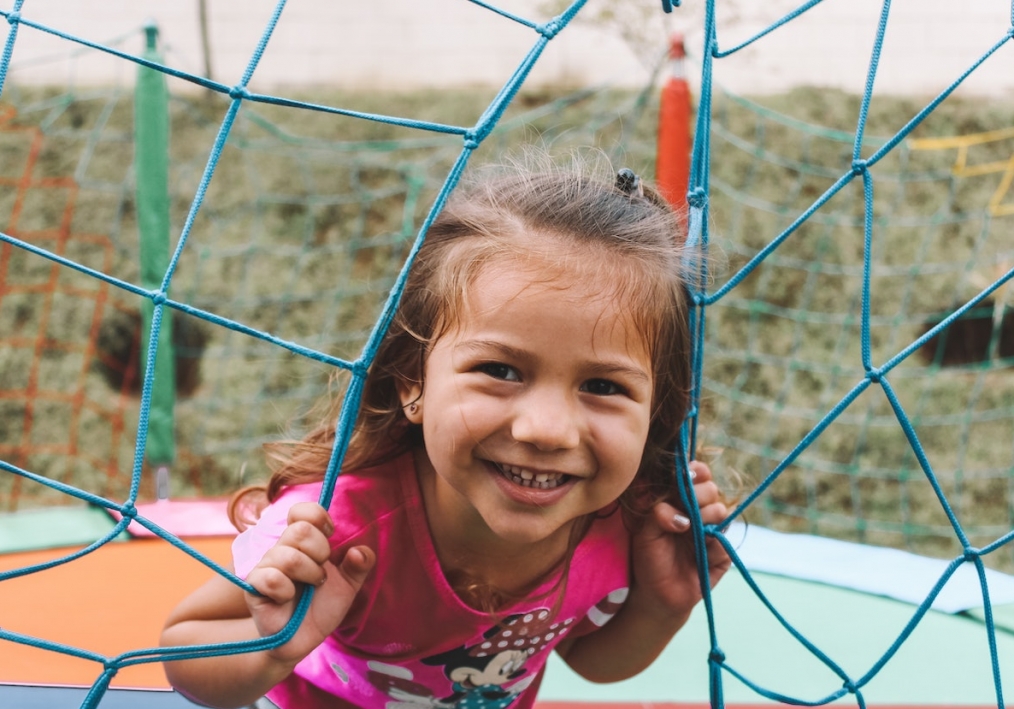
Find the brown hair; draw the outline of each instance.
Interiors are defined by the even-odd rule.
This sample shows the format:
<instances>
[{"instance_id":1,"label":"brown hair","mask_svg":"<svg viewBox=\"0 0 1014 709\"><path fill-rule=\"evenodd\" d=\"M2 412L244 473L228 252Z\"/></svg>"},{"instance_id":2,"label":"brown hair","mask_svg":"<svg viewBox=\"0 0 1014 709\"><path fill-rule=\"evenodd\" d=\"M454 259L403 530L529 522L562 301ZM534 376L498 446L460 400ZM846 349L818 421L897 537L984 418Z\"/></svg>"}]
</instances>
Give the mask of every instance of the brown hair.
<instances>
[{"instance_id":1,"label":"brown hair","mask_svg":"<svg viewBox=\"0 0 1014 709\"><path fill-rule=\"evenodd\" d=\"M644 455L633 484L621 497L621 505L636 516L645 513L656 500L671 496L674 486L673 454L680 426L689 408L691 371L683 236L680 216L648 187L625 191L616 186L611 172L593 179L581 165L535 170L504 166L458 187L430 228L410 272L402 300L369 371L356 424L343 465L345 471L380 464L422 444L421 430L407 423L399 396L399 383L422 383L425 359L431 346L453 326L471 285L487 263L509 256L525 259L517 235L532 234L569 243L580 250L601 253L601 269L622 284L618 297L626 300L637 331L643 333L653 369L652 414ZM320 480L327 466L335 436L337 401L328 401L322 423L302 439L265 445L274 470L268 485L252 491L264 494L255 502L247 498L251 489L236 494L231 510L235 523L249 501L255 508L275 499L284 486Z\"/></svg>"}]
</instances>

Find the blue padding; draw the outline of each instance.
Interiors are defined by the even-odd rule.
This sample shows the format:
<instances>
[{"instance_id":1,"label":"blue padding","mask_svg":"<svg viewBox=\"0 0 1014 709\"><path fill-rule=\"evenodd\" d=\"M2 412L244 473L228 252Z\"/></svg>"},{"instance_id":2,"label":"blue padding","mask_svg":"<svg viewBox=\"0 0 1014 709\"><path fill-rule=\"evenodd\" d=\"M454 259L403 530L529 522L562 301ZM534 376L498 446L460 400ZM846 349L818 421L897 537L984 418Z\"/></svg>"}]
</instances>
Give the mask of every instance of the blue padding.
<instances>
[{"instance_id":1,"label":"blue padding","mask_svg":"<svg viewBox=\"0 0 1014 709\"><path fill-rule=\"evenodd\" d=\"M0 707L7 709L78 709L88 692L87 688L67 687L41 687L37 686L0 684ZM198 706L176 692L165 690L130 690L113 688L106 691L101 704L102 709L187 709Z\"/></svg>"}]
</instances>

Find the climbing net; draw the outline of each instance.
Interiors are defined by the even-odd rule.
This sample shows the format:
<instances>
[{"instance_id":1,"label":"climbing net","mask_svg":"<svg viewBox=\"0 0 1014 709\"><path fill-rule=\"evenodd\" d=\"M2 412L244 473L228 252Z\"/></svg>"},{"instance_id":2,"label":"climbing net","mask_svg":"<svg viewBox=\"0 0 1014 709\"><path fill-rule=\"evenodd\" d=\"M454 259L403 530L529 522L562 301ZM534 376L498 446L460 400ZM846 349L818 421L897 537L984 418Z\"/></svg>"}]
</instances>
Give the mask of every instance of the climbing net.
<instances>
[{"instance_id":1,"label":"climbing net","mask_svg":"<svg viewBox=\"0 0 1014 709\"><path fill-rule=\"evenodd\" d=\"M956 568L970 562L980 573L998 706L1004 705L984 563L1010 547L1009 516L977 529L974 542L951 499L971 499L1008 485L1010 465L996 459L975 464L980 442L1010 430L1009 399L1004 399L1004 339L992 333L983 358L958 357L960 368L949 368L947 337L990 302L991 333L1004 332L1003 286L1013 275L989 222L969 236L962 259L950 251L926 261L934 242L952 238L953 209L900 216L918 197L920 180L895 178L945 170L953 178L968 166L967 145L908 140L972 70L1011 39L1010 27L977 63L883 140L867 137L872 90L889 10L885 2L866 87L850 131L807 137L796 156L769 151L762 137L787 125L754 106L716 99L711 67L819 3L812 1L730 51L719 49L713 2L707 4L701 90L689 199L691 239L708 251L713 219L722 231L728 278L695 295L696 395L702 427L687 427L685 449L715 444L759 483L732 514L735 519L757 509L765 523L874 541L928 529L960 551L898 639L863 676L852 677L771 609L801 643L842 680L842 687L821 698L790 701L820 704L861 691L909 637ZM80 500L122 513L123 521L97 542L54 563L69 563L110 541L133 519L224 575L228 573L137 513L156 359L150 355L142 372L123 371L134 357L117 353L137 347L137 301L152 304L149 343L157 343L165 315L172 311L174 328L193 329L182 350L214 347L228 364L201 376L220 396L230 377L261 387L240 401L249 437L271 436L281 415L260 421L261 401L291 398L292 411L315 396L326 373L337 368L349 378L324 495L329 500L369 364L398 300L411 259L472 154L490 139L543 48L581 9L579 0L551 23L537 24L490 6L497 13L538 32L532 51L471 127L371 113L250 92L247 87L285 4L280 2L242 79L233 87L33 23L18 0L5 16L12 25L0 64L3 82L19 30L45 31L211 90L226 102L223 119L207 119L211 147L178 170L180 224L171 262L155 288L139 287L135 261L122 255L116 237L132 228L130 213L121 211L123 185L81 166L56 165L40 151L41 134L9 113L2 117L17 139L0 143L25 171L0 177L20 188L7 206L10 226L0 236L10 328L0 328L4 338L40 306L44 336L4 341L26 364L24 380L2 386L30 392L46 380L46 360L54 351L80 358L80 371L104 360L116 394L139 388L136 408L107 393L77 388L30 405L8 440L46 440L50 446L29 459L13 448L0 449L0 465L13 499L28 485L48 496ZM248 109L251 105L299 109L425 133L434 145L408 144L401 160L378 162L361 152L349 159L340 184L329 183L320 166L348 154L321 142L300 145L284 157L303 186L264 184L288 137ZM310 600L308 593L288 630L262 641L202 647L147 649L106 657L0 629L0 638L93 659L105 667L83 705L95 707L118 669L136 664L261 649L286 642ZM97 97L93 109L71 109L57 96L33 104L51 132L109 121L123 106ZM64 411L73 421L72 431L135 441L125 461L117 443L109 459L93 459L39 427ZM308 268L334 268L349 283L367 266L384 274L370 289L301 292ZM722 706L722 671L731 672L770 699L787 699L749 681L722 652L714 623L714 604L706 592L712 646L713 704ZM216 187L224 179L249 181L261 210L247 215L211 208ZM202 415L192 440L207 439L207 456L228 454L208 427L231 412ZM866 495L899 469L906 472L897 499L886 504ZM71 205L88 205L117 227L111 234L76 220ZM963 414L939 414L937 389L961 393ZM746 579L752 579L720 527L705 528L695 524L699 550L706 534L723 540ZM64 335L85 326L94 351L76 351ZM20 220L23 201L53 203L33 222ZM395 195L381 195L379 172L395 171L401 180ZM290 278L280 298L277 279L241 278L256 267ZM70 484L75 467L85 467L100 481L93 486ZM764 339L778 320L791 323L786 341ZM125 491L109 482L111 470L132 470ZM750 152L751 167L742 171L722 156ZM109 137L99 129L77 154L98 156L94 141ZM229 282L242 282L244 291L222 308ZM991 218L1005 217L1005 193L998 190ZM0 580L45 570L33 567L0 574ZM752 132L733 121L746 112L755 120ZM390 298L375 308L376 290L390 286ZM282 353L264 370L251 368L271 353ZM961 460L955 465L933 447L937 442ZM308 245L320 247L323 263L307 257ZM838 492L827 496L827 479L842 479ZM836 294L837 311L820 300L820 294ZM923 367L914 367L919 352L933 351ZM319 194L349 194L347 201L320 199ZM80 309L59 317L61 300ZM96 317L106 302L120 315ZM893 459L876 458L864 451L890 451ZM747 330L749 347L731 335ZM761 427L739 425L752 414ZM821 355L801 348L819 342ZM398 224L375 221L394 213ZM31 295L48 292L42 307ZM119 159L131 149L124 136Z\"/></svg>"},{"instance_id":2,"label":"climbing net","mask_svg":"<svg viewBox=\"0 0 1014 709\"><path fill-rule=\"evenodd\" d=\"M1014 348L1014 321L1005 287L999 286L945 326L937 325L1007 272L1014 262L1008 238L1014 201L1010 179L1014 140L1003 111L991 116L975 101L950 100L940 107L874 166L877 188L873 217L869 337L872 358L883 362L925 335L920 345L892 369L891 385L907 413L942 490L974 545L986 545L1014 527L1011 499L1014 423L1010 370ZM762 480L865 374L862 364L864 194L854 185L837 193L710 307L703 378L703 441L723 450L723 460L753 481ZM888 400L873 393L857 399L800 452L750 509L750 520L774 528L907 549L932 556L953 557L963 549ZM839 92L802 88L758 103L717 90L710 132L712 143L711 203L720 240L719 280L738 272L841 176L841 165L851 161L860 97ZM878 97L875 114L869 117L862 150L874 153L890 139L890 132L920 110L913 99ZM1009 545L984 558L988 565L1005 570L1014 568L1014 550ZM968 133L952 135L955 125L967 126Z\"/></svg>"},{"instance_id":3,"label":"climbing net","mask_svg":"<svg viewBox=\"0 0 1014 709\"><path fill-rule=\"evenodd\" d=\"M739 217L751 222L742 241L730 247L731 276L711 290L694 293L697 372L701 373L707 332L717 346L707 354L725 361L726 372L712 378L735 405L752 407L755 418L770 416L771 420L725 432L726 439L760 460L761 479L730 515L741 519L764 495L783 489L761 513L781 512L811 525L816 522L805 510L834 476L846 478L830 504L840 509L870 508L869 492L884 484L877 476L885 462L874 457L893 450L893 470L908 464L914 486L923 486L928 492L914 505L909 496L894 512L895 532L910 522L929 526L940 521L959 549L892 645L862 674L854 677L788 622L750 575L732 544L719 528L694 528L700 550L706 534L720 539L753 590L787 631L842 682L840 687L819 699L790 697L764 688L739 672L719 646L710 591L704 588L711 638L710 668L713 704L722 704L722 672L729 672L767 698L797 704L823 704L851 694L863 706L863 689L911 636L947 582L966 563L974 566L980 582L997 704L1004 707L999 659L984 561L1014 541L1007 519L990 529L978 529L983 543L973 543L945 488L962 484L955 470L975 469L1000 482L999 494L1009 496L1010 462L974 463L975 446L996 450L991 437L1006 430L1004 455L1009 455L1010 399L1006 397L1002 330L1004 286L1014 275L1005 246L989 228L989 220L999 215L1010 178L1002 179L983 224L938 253L937 269L913 269L934 247L959 233L954 197L928 215L908 206L922 200L920 180L891 180L899 164L925 160L928 147L967 149L967 144L904 143L973 71L1014 38L1011 24L998 29L996 42L926 105L917 108L883 140L867 142L872 97L892 3L883 2L863 93L855 109L852 130L833 141L808 140L800 144L803 155L777 155L765 150L762 134L754 134L761 176L745 174L763 184ZM723 175L710 150L715 137L744 145L715 110L714 63L752 45L820 3L812 0L731 49L720 49L713 2L707 5L701 93L689 194L691 240L709 244L709 210L742 186L743 173L733 169ZM946 338L988 301L990 314L984 353L951 352ZM788 338L767 338L766 327L779 320L792 320ZM949 395L959 392L959 415L934 410ZM972 269L985 262L986 281L973 289ZM965 366L956 377L940 371L946 361ZM914 368L917 352L928 352L929 370ZM910 310L922 314L920 329L900 315ZM823 355L806 354L810 341L822 342ZM686 450L697 448L699 429L691 430ZM695 386L700 403L706 383L701 375ZM712 310L731 327L711 323ZM930 386L918 381L929 373L937 380ZM790 423L789 438L778 438L785 423ZM930 518L911 519L922 507ZM872 443L873 457L859 455ZM764 289L775 298L753 297ZM929 159L921 169L940 168ZM860 535L867 529L848 520ZM717 414L731 422L719 403ZM968 164L961 151L957 167Z\"/></svg>"}]
</instances>

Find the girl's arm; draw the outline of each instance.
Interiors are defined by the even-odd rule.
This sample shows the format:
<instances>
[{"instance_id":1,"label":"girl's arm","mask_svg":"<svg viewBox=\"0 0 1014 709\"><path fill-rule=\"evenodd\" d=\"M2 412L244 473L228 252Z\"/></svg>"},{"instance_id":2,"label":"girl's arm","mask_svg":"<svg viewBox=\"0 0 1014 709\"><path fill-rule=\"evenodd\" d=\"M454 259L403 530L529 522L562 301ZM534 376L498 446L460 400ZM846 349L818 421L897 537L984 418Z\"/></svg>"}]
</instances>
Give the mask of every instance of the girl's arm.
<instances>
[{"instance_id":1,"label":"girl's arm","mask_svg":"<svg viewBox=\"0 0 1014 709\"><path fill-rule=\"evenodd\" d=\"M702 597L696 566L689 519L669 503L663 502L655 506L653 513L631 540L633 582L627 600L613 619L601 628L585 636L569 638L558 645L556 650L572 669L592 682L614 682L634 676L650 665L689 618L692 610ZM695 474L694 487L704 524L715 524L725 519L728 512L707 465L696 460L689 465ZM718 582L731 565L728 555L718 541L708 538L707 543L711 587Z\"/></svg>"},{"instance_id":2,"label":"girl's arm","mask_svg":"<svg viewBox=\"0 0 1014 709\"><path fill-rule=\"evenodd\" d=\"M296 664L325 639L341 622L374 562L373 552L366 547L349 548L337 567L329 561L331 553L328 537L334 529L327 511L312 502L293 505L288 515L288 525L280 538L246 578L262 595L249 594L222 577L215 577L181 602L169 616L161 637L162 646L182 646L252 640L276 633L289 621L299 597L299 583L317 587L302 625L290 641L272 650L170 662L164 665L169 682L185 696L214 707L240 707L254 702L291 673Z\"/></svg>"}]
</instances>

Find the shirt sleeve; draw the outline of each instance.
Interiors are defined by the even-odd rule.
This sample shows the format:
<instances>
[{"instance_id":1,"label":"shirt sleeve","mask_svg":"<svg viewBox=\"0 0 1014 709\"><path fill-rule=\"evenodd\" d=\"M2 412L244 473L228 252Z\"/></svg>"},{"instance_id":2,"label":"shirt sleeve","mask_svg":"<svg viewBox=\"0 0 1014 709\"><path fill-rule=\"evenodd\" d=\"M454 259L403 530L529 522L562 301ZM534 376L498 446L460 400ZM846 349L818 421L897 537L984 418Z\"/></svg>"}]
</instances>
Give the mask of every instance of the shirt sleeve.
<instances>
[{"instance_id":1,"label":"shirt sleeve","mask_svg":"<svg viewBox=\"0 0 1014 709\"><path fill-rule=\"evenodd\" d=\"M307 501L317 501L320 493L320 484L292 486L288 488L272 503L263 510L256 524L246 529L235 538L232 545L233 564L236 575L245 580L250 571L260 562L266 552L275 545L287 526L287 517L289 509L296 503Z\"/></svg>"}]
</instances>

